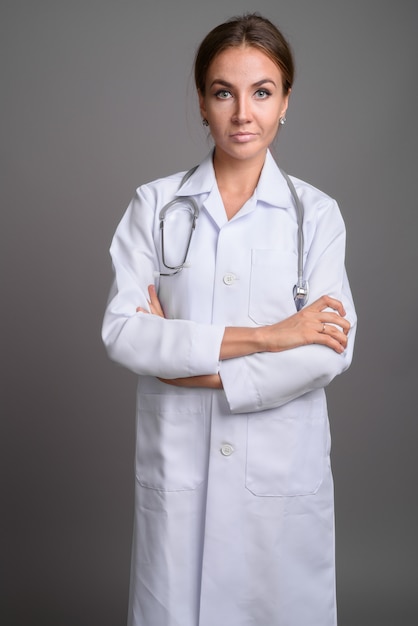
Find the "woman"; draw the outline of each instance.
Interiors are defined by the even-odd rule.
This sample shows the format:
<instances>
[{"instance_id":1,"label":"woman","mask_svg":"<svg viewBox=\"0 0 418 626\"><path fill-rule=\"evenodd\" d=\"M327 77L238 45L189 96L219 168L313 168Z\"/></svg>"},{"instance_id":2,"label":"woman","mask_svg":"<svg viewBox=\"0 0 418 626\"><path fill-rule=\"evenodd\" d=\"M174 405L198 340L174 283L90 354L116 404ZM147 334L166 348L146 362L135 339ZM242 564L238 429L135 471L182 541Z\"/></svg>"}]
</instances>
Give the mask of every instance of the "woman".
<instances>
[{"instance_id":1,"label":"woman","mask_svg":"<svg viewBox=\"0 0 418 626\"><path fill-rule=\"evenodd\" d=\"M103 325L103 338L111 358L138 373L135 516L129 615L130 626L334 626L336 622L334 549L333 485L330 464L330 438L324 387L351 364L356 316L344 268L345 228L336 202L307 183L292 179L304 211L304 280L309 283L309 304L303 291L294 299L293 290L298 274L298 219L290 187L268 150L285 118L293 79L293 61L288 45L279 31L267 20L254 14L224 23L206 35L195 59L195 76L201 115L214 140L214 150L185 181L184 172L140 186L116 232L111 248L115 277ZM189 243L192 211L199 214ZM164 230L160 230L160 213L164 207Z\"/></svg>"}]
</instances>

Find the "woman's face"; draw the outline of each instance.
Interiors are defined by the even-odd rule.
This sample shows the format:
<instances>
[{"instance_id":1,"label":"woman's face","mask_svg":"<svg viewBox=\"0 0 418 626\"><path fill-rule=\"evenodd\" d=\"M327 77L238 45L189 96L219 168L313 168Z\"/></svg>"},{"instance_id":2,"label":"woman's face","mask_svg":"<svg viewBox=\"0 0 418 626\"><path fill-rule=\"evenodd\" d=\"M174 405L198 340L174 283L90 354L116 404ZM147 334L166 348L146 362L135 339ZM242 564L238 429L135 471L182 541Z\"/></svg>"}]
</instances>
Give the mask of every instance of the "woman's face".
<instances>
[{"instance_id":1,"label":"woman's face","mask_svg":"<svg viewBox=\"0 0 418 626\"><path fill-rule=\"evenodd\" d=\"M265 53L254 47L244 46L229 48L217 55L209 67L206 78L206 88L205 95L198 93L201 115L208 120L215 147L216 158L231 160L263 160L267 149L276 136L280 118L284 116L287 110L289 94L283 94L282 75L280 69Z\"/></svg>"}]
</instances>

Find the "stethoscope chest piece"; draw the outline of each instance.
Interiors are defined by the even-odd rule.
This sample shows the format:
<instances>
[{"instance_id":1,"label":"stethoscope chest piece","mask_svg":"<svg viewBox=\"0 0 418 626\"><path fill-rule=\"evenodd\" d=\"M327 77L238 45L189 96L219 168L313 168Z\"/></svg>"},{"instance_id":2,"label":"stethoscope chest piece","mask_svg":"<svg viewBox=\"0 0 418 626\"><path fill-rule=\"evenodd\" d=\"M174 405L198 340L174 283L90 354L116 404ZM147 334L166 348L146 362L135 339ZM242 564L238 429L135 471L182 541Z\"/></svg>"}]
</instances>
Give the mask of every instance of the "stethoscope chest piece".
<instances>
[{"instance_id":1,"label":"stethoscope chest piece","mask_svg":"<svg viewBox=\"0 0 418 626\"><path fill-rule=\"evenodd\" d=\"M297 311L299 311L304 307L308 300L309 296L309 286L307 281L302 280L297 283L293 288L293 296L295 304Z\"/></svg>"}]
</instances>

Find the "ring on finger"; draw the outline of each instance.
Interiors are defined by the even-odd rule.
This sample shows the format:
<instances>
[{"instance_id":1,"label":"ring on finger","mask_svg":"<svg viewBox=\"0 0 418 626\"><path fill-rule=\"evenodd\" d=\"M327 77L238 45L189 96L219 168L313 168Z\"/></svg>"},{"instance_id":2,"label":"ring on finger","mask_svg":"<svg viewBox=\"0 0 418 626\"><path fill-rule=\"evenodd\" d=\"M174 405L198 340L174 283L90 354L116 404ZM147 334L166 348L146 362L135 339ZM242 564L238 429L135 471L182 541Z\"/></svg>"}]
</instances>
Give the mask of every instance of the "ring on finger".
<instances>
[{"instance_id":1,"label":"ring on finger","mask_svg":"<svg viewBox=\"0 0 418 626\"><path fill-rule=\"evenodd\" d=\"M321 331L319 332L324 333L326 329L326 325L327 324L323 323L323 327Z\"/></svg>"}]
</instances>

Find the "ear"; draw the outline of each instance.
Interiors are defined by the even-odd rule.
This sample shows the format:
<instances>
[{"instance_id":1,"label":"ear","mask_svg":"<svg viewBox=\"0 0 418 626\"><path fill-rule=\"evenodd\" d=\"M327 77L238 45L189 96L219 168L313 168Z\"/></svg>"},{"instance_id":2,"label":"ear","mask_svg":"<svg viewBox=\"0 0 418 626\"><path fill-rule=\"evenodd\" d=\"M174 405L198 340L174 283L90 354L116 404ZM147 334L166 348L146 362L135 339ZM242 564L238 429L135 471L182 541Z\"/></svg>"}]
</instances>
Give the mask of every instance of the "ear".
<instances>
[{"instance_id":1,"label":"ear","mask_svg":"<svg viewBox=\"0 0 418 626\"><path fill-rule=\"evenodd\" d=\"M202 94L200 90L198 90L199 107L202 118L206 118L207 117L207 113L205 103L205 98L203 94Z\"/></svg>"},{"instance_id":2,"label":"ear","mask_svg":"<svg viewBox=\"0 0 418 626\"><path fill-rule=\"evenodd\" d=\"M280 117L285 117L287 112L289 101L290 96L291 92L291 90L290 88L287 94L285 94L283 101L283 106L280 115Z\"/></svg>"}]
</instances>

